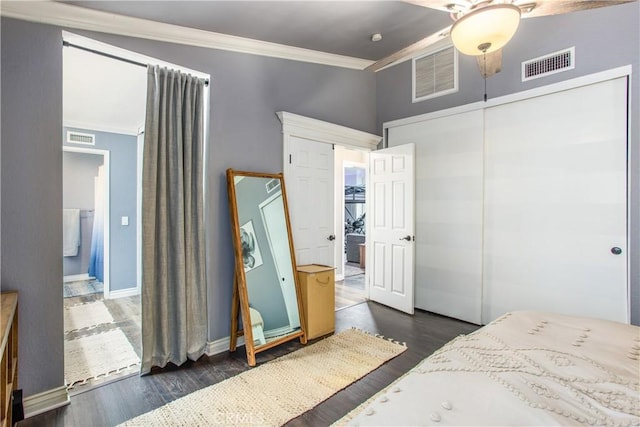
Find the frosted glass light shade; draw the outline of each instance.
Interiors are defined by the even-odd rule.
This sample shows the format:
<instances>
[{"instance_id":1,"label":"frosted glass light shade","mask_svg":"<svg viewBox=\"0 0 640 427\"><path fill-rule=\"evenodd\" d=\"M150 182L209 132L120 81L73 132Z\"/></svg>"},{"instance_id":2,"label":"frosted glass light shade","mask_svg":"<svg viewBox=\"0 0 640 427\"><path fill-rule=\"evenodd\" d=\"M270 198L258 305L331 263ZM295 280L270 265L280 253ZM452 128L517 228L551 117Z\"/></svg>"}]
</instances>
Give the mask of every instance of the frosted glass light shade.
<instances>
[{"instance_id":1,"label":"frosted glass light shade","mask_svg":"<svg viewBox=\"0 0 640 427\"><path fill-rule=\"evenodd\" d=\"M468 13L454 23L450 33L454 46L463 54L478 56L484 53L483 48L487 46L486 53L492 52L505 46L515 33L520 21L521 12L518 7L510 4L497 4L483 7Z\"/></svg>"}]
</instances>

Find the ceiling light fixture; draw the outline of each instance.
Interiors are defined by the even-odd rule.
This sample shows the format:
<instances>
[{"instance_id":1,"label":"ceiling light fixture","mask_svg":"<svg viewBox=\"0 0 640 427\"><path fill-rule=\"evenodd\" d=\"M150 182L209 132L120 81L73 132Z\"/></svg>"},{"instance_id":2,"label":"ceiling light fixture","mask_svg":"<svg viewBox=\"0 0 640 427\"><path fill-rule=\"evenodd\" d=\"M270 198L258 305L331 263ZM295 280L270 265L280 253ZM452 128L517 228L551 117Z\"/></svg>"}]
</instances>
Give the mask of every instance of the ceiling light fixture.
<instances>
[{"instance_id":1,"label":"ceiling light fixture","mask_svg":"<svg viewBox=\"0 0 640 427\"><path fill-rule=\"evenodd\" d=\"M521 9L511 4L494 4L474 9L457 20L453 25L451 31L451 36L454 46L463 54L478 56L496 51L506 45L515 33L518 27L521 15Z\"/></svg>"},{"instance_id":2,"label":"ceiling light fixture","mask_svg":"<svg viewBox=\"0 0 640 427\"><path fill-rule=\"evenodd\" d=\"M378 33L374 33L376 34L372 34L370 38L372 42L377 42L382 40L382 34Z\"/></svg>"}]
</instances>

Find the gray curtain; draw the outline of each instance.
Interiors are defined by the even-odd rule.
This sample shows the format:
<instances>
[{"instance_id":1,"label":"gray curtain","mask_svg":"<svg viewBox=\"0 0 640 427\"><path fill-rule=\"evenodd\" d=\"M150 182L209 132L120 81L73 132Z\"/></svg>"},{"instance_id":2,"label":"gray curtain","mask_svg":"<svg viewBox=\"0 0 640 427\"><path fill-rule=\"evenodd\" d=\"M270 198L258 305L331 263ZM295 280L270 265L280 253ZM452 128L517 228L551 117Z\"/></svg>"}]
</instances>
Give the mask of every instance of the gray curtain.
<instances>
[{"instance_id":1,"label":"gray curtain","mask_svg":"<svg viewBox=\"0 0 640 427\"><path fill-rule=\"evenodd\" d=\"M143 163L142 232L143 255L142 264L142 354L141 375L150 372L152 366L164 367L169 361L179 366L188 359L195 360L204 353L207 336L207 314L203 214L203 121L204 83L201 79L172 70L149 65Z\"/></svg>"}]
</instances>

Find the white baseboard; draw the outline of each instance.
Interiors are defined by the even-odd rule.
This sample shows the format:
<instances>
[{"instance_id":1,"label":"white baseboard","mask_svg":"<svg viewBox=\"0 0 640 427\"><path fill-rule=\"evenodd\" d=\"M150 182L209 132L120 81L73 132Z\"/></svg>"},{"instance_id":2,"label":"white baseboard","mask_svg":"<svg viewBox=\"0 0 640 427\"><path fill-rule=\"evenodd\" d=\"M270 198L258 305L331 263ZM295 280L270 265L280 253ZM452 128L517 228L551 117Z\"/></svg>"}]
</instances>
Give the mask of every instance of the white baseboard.
<instances>
[{"instance_id":1,"label":"white baseboard","mask_svg":"<svg viewBox=\"0 0 640 427\"><path fill-rule=\"evenodd\" d=\"M270 330L265 330L264 333L265 338L270 338L279 337L294 332L294 331L288 324L287 326Z\"/></svg>"},{"instance_id":2,"label":"white baseboard","mask_svg":"<svg viewBox=\"0 0 640 427\"><path fill-rule=\"evenodd\" d=\"M40 414L69 404L70 400L66 386L62 386L57 388L49 390L30 396L25 397L23 400L23 405L25 418L29 418Z\"/></svg>"},{"instance_id":3,"label":"white baseboard","mask_svg":"<svg viewBox=\"0 0 640 427\"><path fill-rule=\"evenodd\" d=\"M134 287L135 288L130 288L112 291L109 292L108 297L106 294L104 298L113 299L125 297L134 296L139 294L138 288Z\"/></svg>"},{"instance_id":4,"label":"white baseboard","mask_svg":"<svg viewBox=\"0 0 640 427\"><path fill-rule=\"evenodd\" d=\"M95 279L95 277L91 276L90 277L88 273L82 273L84 274L68 275L63 277L63 282L66 283L70 282L86 280Z\"/></svg>"},{"instance_id":5,"label":"white baseboard","mask_svg":"<svg viewBox=\"0 0 640 427\"><path fill-rule=\"evenodd\" d=\"M207 342L205 350L205 354L208 356L219 354L230 350L229 349L230 337L225 337L216 340ZM244 337L242 336L237 338L237 346L241 346L244 345Z\"/></svg>"}]
</instances>

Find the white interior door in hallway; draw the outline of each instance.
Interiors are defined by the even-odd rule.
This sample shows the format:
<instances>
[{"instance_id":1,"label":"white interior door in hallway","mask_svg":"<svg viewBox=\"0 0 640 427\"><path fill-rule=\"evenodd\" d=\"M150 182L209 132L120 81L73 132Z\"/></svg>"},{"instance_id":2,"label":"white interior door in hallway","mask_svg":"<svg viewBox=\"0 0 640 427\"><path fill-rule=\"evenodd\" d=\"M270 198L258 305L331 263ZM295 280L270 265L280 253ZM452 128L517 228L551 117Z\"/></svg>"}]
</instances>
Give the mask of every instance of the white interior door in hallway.
<instances>
[{"instance_id":1,"label":"white interior door in hallway","mask_svg":"<svg viewBox=\"0 0 640 427\"><path fill-rule=\"evenodd\" d=\"M415 144L407 144L370 153L368 196L370 200L367 224L367 255L366 263L371 282L370 296L372 300L410 314L414 312L414 163Z\"/></svg>"},{"instance_id":2,"label":"white interior door in hallway","mask_svg":"<svg viewBox=\"0 0 640 427\"><path fill-rule=\"evenodd\" d=\"M276 113L282 124L283 140L283 171L290 214L297 265L316 263L336 267L335 261L338 248L336 235L344 230L342 222L336 224L335 187L335 145L367 152L375 150L382 137L339 125L287 112L281 111Z\"/></svg>"},{"instance_id":3,"label":"white interior door in hallway","mask_svg":"<svg viewBox=\"0 0 640 427\"><path fill-rule=\"evenodd\" d=\"M334 196L334 166L333 145L298 137L292 136L289 140L290 157L286 179L287 193L291 215L291 222L297 265L316 264L334 266L335 253Z\"/></svg>"}]
</instances>

